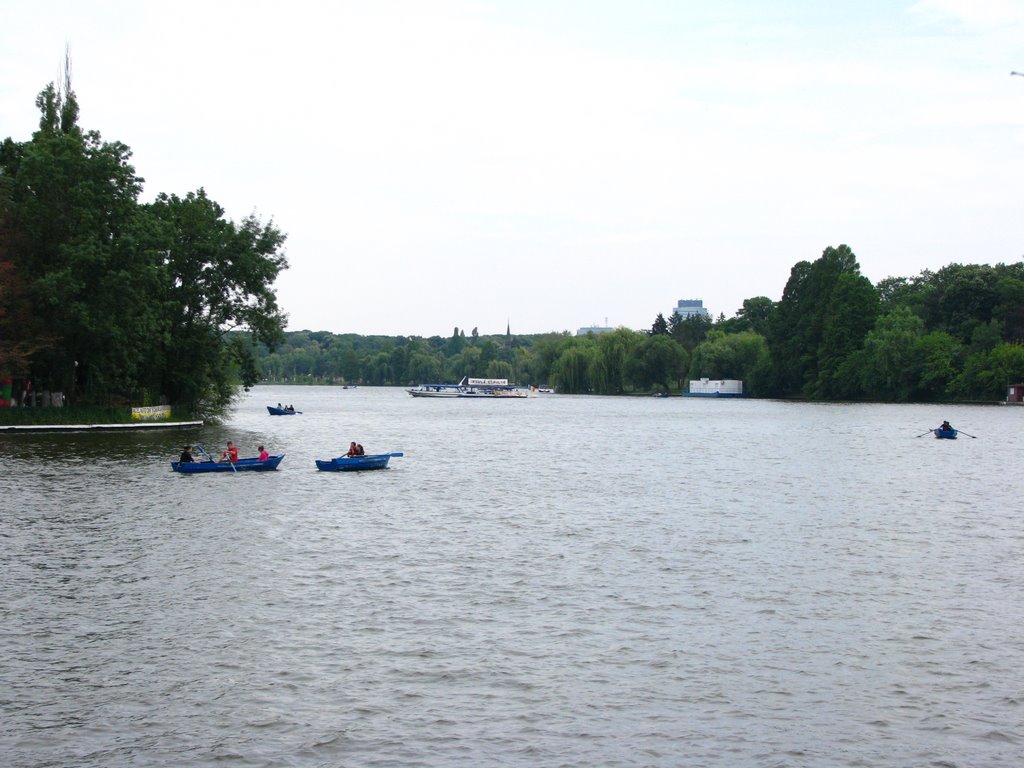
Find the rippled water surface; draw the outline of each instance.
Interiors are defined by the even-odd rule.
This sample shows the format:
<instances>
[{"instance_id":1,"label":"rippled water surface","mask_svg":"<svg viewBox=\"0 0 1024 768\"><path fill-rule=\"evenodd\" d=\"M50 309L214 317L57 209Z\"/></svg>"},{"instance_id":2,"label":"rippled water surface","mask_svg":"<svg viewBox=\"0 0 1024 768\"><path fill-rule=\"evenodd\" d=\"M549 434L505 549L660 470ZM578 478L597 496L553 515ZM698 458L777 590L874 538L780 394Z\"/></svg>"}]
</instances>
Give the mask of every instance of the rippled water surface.
<instances>
[{"instance_id":1,"label":"rippled water surface","mask_svg":"<svg viewBox=\"0 0 1024 768\"><path fill-rule=\"evenodd\" d=\"M790 404L781 402L545 396L504 402L415 400L399 389L258 388L250 392L223 427L119 434L0 434L0 764L11 766L1007 766L1024 765L1024 544L1022 458L1024 408ZM229 438L251 456L259 443L287 456L277 473L180 477L168 467L186 441L220 449ZM317 473L313 461L341 454L352 439L374 452L404 451L385 472ZM946 418L977 437L946 441L917 436ZM265 405L291 401L303 415L271 418Z\"/></svg>"}]
</instances>

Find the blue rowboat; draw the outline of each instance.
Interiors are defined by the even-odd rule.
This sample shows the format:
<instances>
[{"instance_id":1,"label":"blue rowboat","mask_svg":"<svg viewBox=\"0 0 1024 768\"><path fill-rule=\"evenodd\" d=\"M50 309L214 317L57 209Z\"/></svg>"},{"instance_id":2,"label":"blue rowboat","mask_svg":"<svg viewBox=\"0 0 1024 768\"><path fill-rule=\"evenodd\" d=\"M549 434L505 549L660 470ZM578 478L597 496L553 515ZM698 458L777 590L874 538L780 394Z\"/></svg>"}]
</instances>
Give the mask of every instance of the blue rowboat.
<instances>
[{"instance_id":1,"label":"blue rowboat","mask_svg":"<svg viewBox=\"0 0 1024 768\"><path fill-rule=\"evenodd\" d=\"M937 439L957 439L958 430L954 429L946 430L938 428L933 430L934 434Z\"/></svg>"},{"instance_id":2,"label":"blue rowboat","mask_svg":"<svg viewBox=\"0 0 1024 768\"><path fill-rule=\"evenodd\" d=\"M356 471L380 469L386 469L391 457L403 457L402 452L350 457L345 456L326 460L315 460L317 469L321 471Z\"/></svg>"},{"instance_id":3,"label":"blue rowboat","mask_svg":"<svg viewBox=\"0 0 1024 768\"><path fill-rule=\"evenodd\" d=\"M270 456L266 461L260 461L257 457L239 459L235 464L225 461L221 462L203 461L181 463L177 461L171 461L171 467L173 471L186 474L220 472L234 473L239 472L271 471L276 469L284 457L284 454Z\"/></svg>"},{"instance_id":4,"label":"blue rowboat","mask_svg":"<svg viewBox=\"0 0 1024 768\"><path fill-rule=\"evenodd\" d=\"M290 415L301 414L302 412L291 409L285 408L280 408L272 406L267 406L268 411L270 415Z\"/></svg>"}]
</instances>

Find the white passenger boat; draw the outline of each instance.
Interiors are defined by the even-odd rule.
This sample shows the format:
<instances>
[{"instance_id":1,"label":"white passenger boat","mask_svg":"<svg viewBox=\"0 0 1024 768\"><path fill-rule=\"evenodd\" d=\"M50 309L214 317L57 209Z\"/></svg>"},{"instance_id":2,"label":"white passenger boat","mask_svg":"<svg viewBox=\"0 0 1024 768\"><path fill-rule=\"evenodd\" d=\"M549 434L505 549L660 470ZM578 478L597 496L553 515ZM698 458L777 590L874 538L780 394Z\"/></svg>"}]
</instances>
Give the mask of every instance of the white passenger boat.
<instances>
[{"instance_id":1,"label":"white passenger boat","mask_svg":"<svg viewBox=\"0 0 1024 768\"><path fill-rule=\"evenodd\" d=\"M416 388L407 390L412 397L452 398L524 398L528 396L528 390L514 385L510 385L507 379L477 378L465 377L459 384L423 384Z\"/></svg>"}]
</instances>

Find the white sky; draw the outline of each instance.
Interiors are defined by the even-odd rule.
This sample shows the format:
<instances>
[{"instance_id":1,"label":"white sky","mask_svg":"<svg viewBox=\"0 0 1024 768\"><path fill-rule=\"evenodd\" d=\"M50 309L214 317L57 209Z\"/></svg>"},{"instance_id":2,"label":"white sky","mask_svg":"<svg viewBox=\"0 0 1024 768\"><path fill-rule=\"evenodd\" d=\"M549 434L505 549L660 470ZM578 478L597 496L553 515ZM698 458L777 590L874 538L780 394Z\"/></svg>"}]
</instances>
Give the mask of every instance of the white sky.
<instances>
[{"instance_id":1,"label":"white sky","mask_svg":"<svg viewBox=\"0 0 1024 768\"><path fill-rule=\"evenodd\" d=\"M1017 262L1024 251L1024 78L1008 75L1024 69L1024 0L846 0L699 0L367 0L363 2L153 2L0 0L0 137L28 140L39 122L34 97L49 81L59 81L65 43L70 45L81 126L132 147L136 171L146 180L144 199L203 188L237 221L252 212L286 231L289 268L276 285L290 328L391 335L450 335L453 327L489 333L536 333L605 324L644 329L681 299L700 298L713 314L731 316L749 296L780 297L793 263L816 259L828 245L850 244L871 281L961 263Z\"/></svg>"}]
</instances>

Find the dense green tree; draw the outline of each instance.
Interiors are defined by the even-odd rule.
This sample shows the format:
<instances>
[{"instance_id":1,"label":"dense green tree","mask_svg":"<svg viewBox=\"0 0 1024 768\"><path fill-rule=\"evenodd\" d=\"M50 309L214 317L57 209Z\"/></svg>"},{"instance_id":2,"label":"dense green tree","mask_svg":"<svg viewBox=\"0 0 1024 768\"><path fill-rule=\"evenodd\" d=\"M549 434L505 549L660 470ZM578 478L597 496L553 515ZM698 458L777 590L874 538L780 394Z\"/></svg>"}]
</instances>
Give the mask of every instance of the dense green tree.
<instances>
[{"instance_id":1,"label":"dense green tree","mask_svg":"<svg viewBox=\"0 0 1024 768\"><path fill-rule=\"evenodd\" d=\"M821 399L850 398L858 395L856 384L846 373L843 364L847 357L861 348L865 337L874 324L879 312L879 304L876 291L868 279L858 274L846 272L838 276L826 308L821 340L817 352L817 379L809 390L810 396Z\"/></svg>"},{"instance_id":2,"label":"dense green tree","mask_svg":"<svg viewBox=\"0 0 1024 768\"><path fill-rule=\"evenodd\" d=\"M931 282L934 277L933 273L929 271L924 271L914 277L888 277L878 282L875 287L879 297L882 312L889 312L898 307L906 307L919 316L923 316L923 305L934 288Z\"/></svg>"},{"instance_id":3,"label":"dense green tree","mask_svg":"<svg viewBox=\"0 0 1024 768\"><path fill-rule=\"evenodd\" d=\"M13 233L10 225L11 187L9 178L0 173L0 383L14 376L24 377L29 373L31 355L53 343L47 337L44 329L36 323L24 283L21 279L16 264L9 258Z\"/></svg>"},{"instance_id":4,"label":"dense green tree","mask_svg":"<svg viewBox=\"0 0 1024 768\"><path fill-rule=\"evenodd\" d=\"M774 395L793 395L801 392L812 370L816 375L816 358L817 342L812 336L810 316L815 309L816 300L810 289L811 262L801 261L792 267L782 297L772 317L767 338L772 358L772 370L769 390Z\"/></svg>"},{"instance_id":5,"label":"dense green tree","mask_svg":"<svg viewBox=\"0 0 1024 768\"><path fill-rule=\"evenodd\" d=\"M731 334L715 329L710 332L705 340L695 349L690 361L689 378L738 379L744 382L745 391L755 394L769 364L769 355L766 341L761 335L751 331Z\"/></svg>"},{"instance_id":6,"label":"dense green tree","mask_svg":"<svg viewBox=\"0 0 1024 768\"><path fill-rule=\"evenodd\" d=\"M415 352L410 361L407 383L411 384L434 383L442 383L443 360L437 355L424 352Z\"/></svg>"},{"instance_id":7,"label":"dense green tree","mask_svg":"<svg viewBox=\"0 0 1024 768\"><path fill-rule=\"evenodd\" d=\"M567 342L558 358L554 361L551 371L551 384L560 392L568 394L579 394L591 391L590 373L596 354L596 349L591 339L572 339Z\"/></svg>"},{"instance_id":8,"label":"dense green tree","mask_svg":"<svg viewBox=\"0 0 1024 768\"><path fill-rule=\"evenodd\" d=\"M412 353L407 344L398 344L389 351L390 359L390 366L394 376L394 381L399 382L404 382L409 380L409 365ZM329 373L325 370L324 374L325 376Z\"/></svg>"},{"instance_id":9,"label":"dense green tree","mask_svg":"<svg viewBox=\"0 0 1024 768\"><path fill-rule=\"evenodd\" d=\"M626 362L630 357L634 348L640 345L643 339L643 335L629 329L621 327L610 332L600 334L594 337L596 348L591 367L589 388L601 394L614 394L623 392Z\"/></svg>"},{"instance_id":10,"label":"dense green tree","mask_svg":"<svg viewBox=\"0 0 1024 768\"><path fill-rule=\"evenodd\" d=\"M480 356L477 363L479 372L487 369L491 363L499 359L500 352L500 348L494 340L489 338L481 340L478 333L474 337L474 343L480 350ZM480 375L479 373L469 375Z\"/></svg>"},{"instance_id":11,"label":"dense green tree","mask_svg":"<svg viewBox=\"0 0 1024 768\"><path fill-rule=\"evenodd\" d=\"M1007 343L998 344L990 350L979 349L968 356L962 368L952 381L949 388L951 393L959 399L988 401L1005 398L1008 384L1024 381L1024 345Z\"/></svg>"},{"instance_id":12,"label":"dense green tree","mask_svg":"<svg viewBox=\"0 0 1024 768\"><path fill-rule=\"evenodd\" d=\"M537 384L543 384L553 382L552 372L556 362L560 356L564 347L572 337L565 334L548 334L537 339L533 345L533 355L530 361L529 373L533 382Z\"/></svg>"},{"instance_id":13,"label":"dense green tree","mask_svg":"<svg viewBox=\"0 0 1024 768\"><path fill-rule=\"evenodd\" d=\"M545 383L547 379L540 379L532 375L531 371L534 368L536 355L532 349L521 344L513 347L511 364L512 368L512 374L509 380L516 383L525 384L540 385Z\"/></svg>"},{"instance_id":14,"label":"dense green tree","mask_svg":"<svg viewBox=\"0 0 1024 768\"><path fill-rule=\"evenodd\" d=\"M482 375L483 367L482 361L483 357L481 349L477 346L466 345L460 353L449 360L448 375L452 381L459 381L465 377L478 377Z\"/></svg>"},{"instance_id":15,"label":"dense green tree","mask_svg":"<svg viewBox=\"0 0 1024 768\"><path fill-rule=\"evenodd\" d=\"M653 334L639 340L632 348L625 365L625 378L637 390L648 391L656 386L665 391L678 387L687 355L686 351L666 334Z\"/></svg>"},{"instance_id":16,"label":"dense green tree","mask_svg":"<svg viewBox=\"0 0 1024 768\"><path fill-rule=\"evenodd\" d=\"M371 385L384 385L393 381L393 372L391 368L391 358L389 353L385 351L381 351L365 359L363 365L361 375L362 380Z\"/></svg>"},{"instance_id":17,"label":"dense green tree","mask_svg":"<svg viewBox=\"0 0 1024 768\"><path fill-rule=\"evenodd\" d=\"M918 353L919 365L917 386L918 398L925 401L939 400L950 397L949 386L956 373L955 362L960 355L961 345L950 335L942 331L936 331L924 335L920 340Z\"/></svg>"},{"instance_id":18,"label":"dense green tree","mask_svg":"<svg viewBox=\"0 0 1024 768\"><path fill-rule=\"evenodd\" d=\"M781 300L772 315L769 327L768 342L773 366L769 388L777 395L800 395L822 398L844 396L851 385L846 376L841 375L845 358L859 348L878 314L879 302L873 287L860 273L855 256L849 246L828 247L814 263L803 261L794 265Z\"/></svg>"},{"instance_id":19,"label":"dense green tree","mask_svg":"<svg viewBox=\"0 0 1024 768\"><path fill-rule=\"evenodd\" d=\"M688 353L695 349L704 339L713 326L711 319L703 314L691 315L684 319L677 312L673 312L669 320L669 333Z\"/></svg>"},{"instance_id":20,"label":"dense green tree","mask_svg":"<svg viewBox=\"0 0 1024 768\"><path fill-rule=\"evenodd\" d=\"M456 326L453 331L452 335L448 340L446 348L446 355L450 357L454 356L460 353L466 344L465 331L460 332L460 329Z\"/></svg>"},{"instance_id":21,"label":"dense green tree","mask_svg":"<svg viewBox=\"0 0 1024 768\"><path fill-rule=\"evenodd\" d=\"M505 379L510 381L514 381L513 374L513 368L510 362L502 360L493 360L488 363L485 373L485 377L492 378Z\"/></svg>"},{"instance_id":22,"label":"dense green tree","mask_svg":"<svg viewBox=\"0 0 1024 768\"><path fill-rule=\"evenodd\" d=\"M974 323L967 349L969 354L980 352L988 352L995 348L1001 341L1000 324L995 320L991 320L987 323Z\"/></svg>"},{"instance_id":23,"label":"dense green tree","mask_svg":"<svg viewBox=\"0 0 1024 768\"><path fill-rule=\"evenodd\" d=\"M762 336L767 334L772 315L775 309L776 303L764 295L743 300L741 309L737 311L737 317L749 324L748 328L739 330L750 330Z\"/></svg>"},{"instance_id":24,"label":"dense green tree","mask_svg":"<svg viewBox=\"0 0 1024 768\"><path fill-rule=\"evenodd\" d=\"M1001 343L989 353L986 368L979 376L980 382L984 387L985 393L994 398L1002 398L1007 394L1008 385L1024 381L1024 345L1017 343Z\"/></svg>"},{"instance_id":25,"label":"dense green tree","mask_svg":"<svg viewBox=\"0 0 1024 768\"><path fill-rule=\"evenodd\" d=\"M871 399L904 402L912 400L917 393L920 378L921 360L923 352L924 322L906 306L896 306L892 311L878 318L874 327L865 337L863 351L858 360L859 383L864 394Z\"/></svg>"},{"instance_id":26,"label":"dense green tree","mask_svg":"<svg viewBox=\"0 0 1024 768\"><path fill-rule=\"evenodd\" d=\"M1016 264L996 266L997 275L996 292L998 297L993 317L1001 323L1002 340L1011 342L1024 342L1024 261Z\"/></svg>"},{"instance_id":27,"label":"dense green tree","mask_svg":"<svg viewBox=\"0 0 1024 768\"><path fill-rule=\"evenodd\" d=\"M259 377L253 343L272 344L282 333L283 320L270 285L286 264L279 251L284 235L250 217L237 226L222 219L223 211L201 192L181 200L161 194L149 207L137 203L143 182L130 163L131 152L123 143L103 141L99 133L78 127L78 104L70 83L68 60L61 88L50 84L39 94L40 126L27 143L6 139L0 147L0 195L4 211L0 242L13 267L32 318L16 327L21 348L31 347L26 374L38 389L62 390L71 400L151 402L164 397L199 414L220 412L231 398L237 379L249 385ZM40 343L38 328L44 328L46 344Z\"/></svg>"},{"instance_id":28,"label":"dense green tree","mask_svg":"<svg viewBox=\"0 0 1024 768\"><path fill-rule=\"evenodd\" d=\"M53 343L39 330L32 330L35 326L30 305L26 301L24 288L17 274L15 265L3 257L3 245L0 241L0 383L14 376L23 377L29 374L31 356Z\"/></svg>"},{"instance_id":29,"label":"dense green tree","mask_svg":"<svg viewBox=\"0 0 1024 768\"><path fill-rule=\"evenodd\" d=\"M669 327L668 322L664 317L662 313L658 313L652 326L650 333L653 335L667 335L669 332Z\"/></svg>"},{"instance_id":30,"label":"dense green tree","mask_svg":"<svg viewBox=\"0 0 1024 768\"><path fill-rule=\"evenodd\" d=\"M96 401L133 388L146 362L146 351L158 310L150 301L158 279L149 254L135 245L139 232L136 199L142 185L129 162L131 152L120 142L104 142L97 131L84 132L77 126L78 104L67 77L60 91L51 84L39 94L40 123L30 142L18 144L8 139L0 152L0 165L9 197L10 255L17 267L35 318L54 340L31 356L31 373L39 388L61 389L74 401L79 395Z\"/></svg>"},{"instance_id":31,"label":"dense green tree","mask_svg":"<svg viewBox=\"0 0 1024 768\"><path fill-rule=\"evenodd\" d=\"M937 271L932 277L930 284L933 289L927 296L922 309L928 329L946 331L964 343L969 342L977 325L986 325L994 319L994 311L1000 300L998 289L999 276L995 269L987 265L971 265L951 264Z\"/></svg>"},{"instance_id":32,"label":"dense green tree","mask_svg":"<svg viewBox=\"0 0 1024 768\"><path fill-rule=\"evenodd\" d=\"M201 189L182 198L161 193L144 211L154 224L153 249L160 255L164 275L161 320L161 390L174 402L185 404L197 412L217 412L227 404L223 393L229 392L228 383L236 370L251 370L252 345L261 343L273 347L281 338L285 317L279 309L271 285L287 263L281 250L285 237L272 223L264 224L250 215L239 226L224 218L224 210ZM226 333L241 329L248 330L252 344L225 345ZM316 354L311 350L302 373L315 374ZM247 376L241 382L247 386L256 383ZM318 354L315 339L308 339Z\"/></svg>"}]
</instances>

